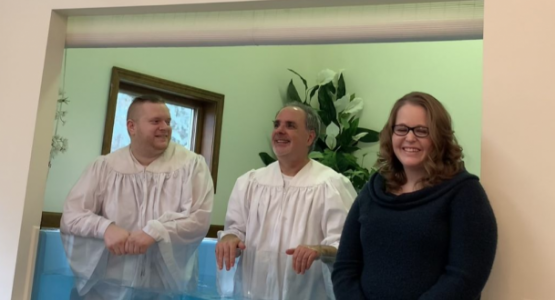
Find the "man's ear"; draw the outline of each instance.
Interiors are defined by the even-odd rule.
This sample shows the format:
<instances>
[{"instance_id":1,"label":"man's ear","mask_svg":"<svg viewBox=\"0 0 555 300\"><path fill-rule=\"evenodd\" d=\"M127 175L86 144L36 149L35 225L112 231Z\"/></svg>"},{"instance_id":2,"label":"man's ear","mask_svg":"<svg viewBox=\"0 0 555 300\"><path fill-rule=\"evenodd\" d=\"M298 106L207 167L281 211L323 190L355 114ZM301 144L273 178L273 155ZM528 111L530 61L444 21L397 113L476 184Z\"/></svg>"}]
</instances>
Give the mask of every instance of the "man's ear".
<instances>
[{"instance_id":1,"label":"man's ear","mask_svg":"<svg viewBox=\"0 0 555 300\"><path fill-rule=\"evenodd\" d=\"M310 146L314 141L316 137L316 134L314 130L310 130L309 132L308 139L307 141Z\"/></svg>"},{"instance_id":2,"label":"man's ear","mask_svg":"<svg viewBox=\"0 0 555 300\"><path fill-rule=\"evenodd\" d=\"M130 136L134 135L135 131L136 127L135 129L135 124L133 120L129 119L128 121L127 119L127 130Z\"/></svg>"}]
</instances>

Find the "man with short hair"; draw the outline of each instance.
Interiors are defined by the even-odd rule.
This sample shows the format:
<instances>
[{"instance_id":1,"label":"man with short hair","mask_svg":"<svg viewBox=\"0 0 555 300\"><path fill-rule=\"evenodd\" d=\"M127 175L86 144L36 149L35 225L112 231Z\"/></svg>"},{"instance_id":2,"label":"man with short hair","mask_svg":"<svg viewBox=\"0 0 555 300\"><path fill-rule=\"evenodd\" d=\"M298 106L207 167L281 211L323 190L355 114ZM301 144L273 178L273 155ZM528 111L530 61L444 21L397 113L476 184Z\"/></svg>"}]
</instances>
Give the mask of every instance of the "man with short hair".
<instances>
[{"instance_id":1,"label":"man with short hair","mask_svg":"<svg viewBox=\"0 0 555 300\"><path fill-rule=\"evenodd\" d=\"M330 268L337 251L344 222L356 195L355 189L347 178L328 167L308 157L320 131L320 121L317 113L310 107L300 103L291 103L277 113L272 136L272 145L277 161L264 168L249 171L237 180L229 201L224 231L219 232L219 241L216 247L217 264L219 269L229 270L235 265L236 257L240 257L235 275L234 294L255 299L297 299L310 300L333 299Z\"/></svg>"},{"instance_id":2,"label":"man with short hair","mask_svg":"<svg viewBox=\"0 0 555 300\"><path fill-rule=\"evenodd\" d=\"M128 146L96 159L86 170L70 192L65 203L60 228L69 262L75 276L77 297L88 299L156 299L157 295L180 293L192 290L197 286L197 248L208 231L213 203L213 184L209 170L204 158L171 141L172 128L169 109L161 98L147 95L135 98L128 109L127 126L131 141Z\"/></svg>"}]
</instances>

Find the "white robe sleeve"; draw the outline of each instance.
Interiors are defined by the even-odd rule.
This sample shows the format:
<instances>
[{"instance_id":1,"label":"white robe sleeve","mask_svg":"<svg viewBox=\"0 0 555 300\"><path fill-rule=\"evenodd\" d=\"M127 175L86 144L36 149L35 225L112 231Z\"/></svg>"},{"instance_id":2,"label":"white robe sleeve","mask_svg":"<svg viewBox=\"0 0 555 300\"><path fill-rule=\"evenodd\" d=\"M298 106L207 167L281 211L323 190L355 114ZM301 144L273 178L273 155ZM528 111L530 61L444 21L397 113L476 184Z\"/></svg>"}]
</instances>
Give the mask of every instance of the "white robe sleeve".
<instances>
[{"instance_id":1,"label":"white robe sleeve","mask_svg":"<svg viewBox=\"0 0 555 300\"><path fill-rule=\"evenodd\" d=\"M340 175L339 177L335 177L328 181L326 185L325 198L325 208L321 226L324 234L324 239L321 245L330 246L338 249L344 224L349 210L357 196L357 193L349 180L344 176ZM328 300L329 299L335 299L333 289L333 284L331 280L331 274L333 271L333 264L335 257L330 260L328 257L327 262L321 259L321 264L322 276Z\"/></svg>"},{"instance_id":2,"label":"white robe sleeve","mask_svg":"<svg viewBox=\"0 0 555 300\"><path fill-rule=\"evenodd\" d=\"M87 167L69 193L64 206L60 227L61 237L74 278L77 291L81 294L86 293L101 279L99 275L104 272L109 253L105 247L103 239L105 231L112 221L99 215L102 209L104 179L108 171L103 157L98 159Z\"/></svg>"},{"instance_id":3,"label":"white robe sleeve","mask_svg":"<svg viewBox=\"0 0 555 300\"><path fill-rule=\"evenodd\" d=\"M100 158L88 166L69 193L65 203L61 220L60 229L62 233L83 237L90 237L103 239L107 227L113 222L99 215L102 208L102 198L103 188L102 179L107 171L103 158Z\"/></svg>"},{"instance_id":4,"label":"white robe sleeve","mask_svg":"<svg viewBox=\"0 0 555 300\"><path fill-rule=\"evenodd\" d=\"M157 241L156 247L152 250L159 253L152 261L157 269L165 290L180 293L187 291L192 291L196 288L198 279L198 264L197 253L198 247L208 232L213 204L214 192L212 179L207 164L202 156L197 156L185 167L188 174L187 178L181 187L183 196L180 200L180 211L165 211L158 219L149 220L143 230Z\"/></svg>"},{"instance_id":5,"label":"white robe sleeve","mask_svg":"<svg viewBox=\"0 0 555 300\"><path fill-rule=\"evenodd\" d=\"M331 178L326 184L324 217L322 219L322 230L324 234L324 239L321 245L332 246L337 249L338 249L342 231L348 213L357 195L356 191L349 180L343 176Z\"/></svg>"},{"instance_id":6,"label":"white robe sleeve","mask_svg":"<svg viewBox=\"0 0 555 300\"><path fill-rule=\"evenodd\" d=\"M248 185L250 181L250 177L253 171L251 171L240 177L236 182L229 199L227 212L226 214L224 231L218 232L218 239L222 239L225 235L232 234L238 237L241 241L245 242L247 217L249 208L246 202Z\"/></svg>"},{"instance_id":7,"label":"white robe sleeve","mask_svg":"<svg viewBox=\"0 0 555 300\"><path fill-rule=\"evenodd\" d=\"M182 188L184 197L181 200L181 211L175 212L165 212L157 220L149 220L143 230L157 241L169 242L179 244L199 244L206 235L210 226L210 221L213 204L214 192L213 183L209 169L203 157L198 155L187 167L189 173L186 182L183 182ZM188 203L192 203L189 208Z\"/></svg>"}]
</instances>

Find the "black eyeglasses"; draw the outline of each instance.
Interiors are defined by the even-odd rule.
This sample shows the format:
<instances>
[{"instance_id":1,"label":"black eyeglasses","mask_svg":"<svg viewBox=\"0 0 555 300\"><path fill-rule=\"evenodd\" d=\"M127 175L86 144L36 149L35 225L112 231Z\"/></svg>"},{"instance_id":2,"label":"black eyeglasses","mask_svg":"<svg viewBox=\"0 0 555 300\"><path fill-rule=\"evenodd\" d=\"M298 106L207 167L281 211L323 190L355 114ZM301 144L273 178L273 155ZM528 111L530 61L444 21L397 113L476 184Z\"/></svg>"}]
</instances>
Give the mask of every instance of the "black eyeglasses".
<instances>
[{"instance_id":1,"label":"black eyeglasses","mask_svg":"<svg viewBox=\"0 0 555 300\"><path fill-rule=\"evenodd\" d=\"M429 134L429 130L427 127L419 126L413 127L409 127L405 125L394 125L393 127L393 131L396 135L401 136L405 136L410 132L408 131L413 131L414 135L417 137L424 138L428 136Z\"/></svg>"}]
</instances>

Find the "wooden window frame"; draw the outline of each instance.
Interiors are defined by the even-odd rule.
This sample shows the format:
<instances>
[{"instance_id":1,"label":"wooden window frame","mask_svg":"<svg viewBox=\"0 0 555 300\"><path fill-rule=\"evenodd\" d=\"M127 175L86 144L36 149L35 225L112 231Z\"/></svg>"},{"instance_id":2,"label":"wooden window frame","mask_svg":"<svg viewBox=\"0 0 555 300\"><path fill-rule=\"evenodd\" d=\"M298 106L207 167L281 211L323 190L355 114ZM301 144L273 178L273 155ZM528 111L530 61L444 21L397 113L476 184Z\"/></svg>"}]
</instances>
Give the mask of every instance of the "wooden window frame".
<instances>
[{"instance_id":1,"label":"wooden window frame","mask_svg":"<svg viewBox=\"0 0 555 300\"><path fill-rule=\"evenodd\" d=\"M216 190L220 144L224 99L224 95L147 75L113 66L109 95L102 149L102 155L110 153L117 100L117 96L122 86L128 90L130 85L133 92L161 95L168 103L185 105L197 109L196 120L194 151L204 156L211 172L215 190ZM59 228L62 213L48 212L42 212L41 228ZM224 229L222 225L211 225L206 237L211 238L217 238L217 232Z\"/></svg>"},{"instance_id":2,"label":"wooden window frame","mask_svg":"<svg viewBox=\"0 0 555 300\"><path fill-rule=\"evenodd\" d=\"M135 92L153 94L159 95L168 101L168 103L184 105L195 108L197 118L196 122L194 147L193 151L202 155L205 159L211 172L214 188L216 191L219 160L221 133L224 102L224 95L210 91L152 76L114 66L112 70L105 126L102 149L102 155L110 153L118 93L122 90L131 90Z\"/></svg>"}]
</instances>

